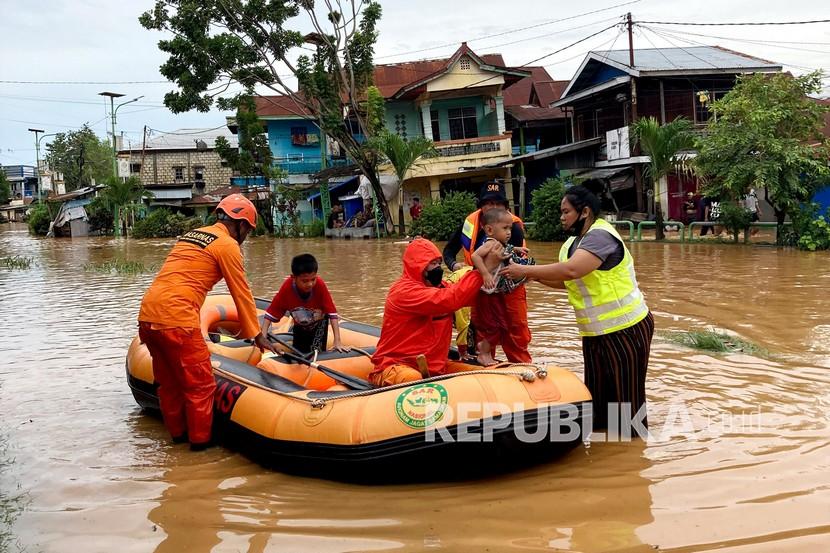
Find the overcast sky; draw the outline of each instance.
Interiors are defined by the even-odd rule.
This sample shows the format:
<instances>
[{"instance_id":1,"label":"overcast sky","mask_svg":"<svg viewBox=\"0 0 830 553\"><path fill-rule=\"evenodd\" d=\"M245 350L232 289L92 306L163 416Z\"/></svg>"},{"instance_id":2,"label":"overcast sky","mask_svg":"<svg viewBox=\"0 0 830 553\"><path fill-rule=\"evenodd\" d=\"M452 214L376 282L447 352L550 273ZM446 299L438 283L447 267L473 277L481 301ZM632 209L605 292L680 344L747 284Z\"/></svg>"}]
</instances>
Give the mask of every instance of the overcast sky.
<instances>
[{"instance_id":1,"label":"overcast sky","mask_svg":"<svg viewBox=\"0 0 830 553\"><path fill-rule=\"evenodd\" d=\"M163 107L163 94L172 88L157 71L165 59L156 46L162 34L141 28L136 17L153 6L153 0L0 0L0 164L35 164L34 138L29 126L53 133L76 129L86 122L103 138L110 129L101 90L126 94L122 101L143 95L142 100L118 110L118 131L138 146L145 124L155 132L191 128L212 128L224 124L224 112L173 114ZM630 10L635 20L697 22L798 21L830 18L828 3L817 0L698 0L642 0L621 5L626 0L583 0L579 2L536 0L381 0L383 11L376 54L378 64L449 56L464 39L477 54L501 53L508 65L520 66L613 24ZM830 23L767 27L684 27L649 24L654 30L636 29L635 48L714 44L780 63L797 75L819 67L830 73ZM627 49L627 37L613 29L540 62L556 80L570 79L588 50ZM16 84L8 81L70 81L74 84ZM52 139L48 137L41 142L42 147Z\"/></svg>"}]
</instances>

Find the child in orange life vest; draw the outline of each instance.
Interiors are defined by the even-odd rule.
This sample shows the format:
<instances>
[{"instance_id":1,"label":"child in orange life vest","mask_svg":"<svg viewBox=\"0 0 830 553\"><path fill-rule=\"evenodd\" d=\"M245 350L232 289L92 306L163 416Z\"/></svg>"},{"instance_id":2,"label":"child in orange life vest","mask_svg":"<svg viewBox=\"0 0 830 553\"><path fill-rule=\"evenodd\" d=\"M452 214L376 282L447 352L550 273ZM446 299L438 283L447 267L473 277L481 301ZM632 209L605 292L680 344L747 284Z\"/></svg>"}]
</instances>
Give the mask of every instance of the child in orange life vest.
<instances>
[{"instance_id":1,"label":"child in orange life vest","mask_svg":"<svg viewBox=\"0 0 830 553\"><path fill-rule=\"evenodd\" d=\"M349 351L341 342L338 314L331 295L323 279L317 276L318 263L312 254L302 254L293 258L291 265L292 275L285 280L266 311L262 325L262 333L267 336L272 323L280 321L285 314L289 315L293 320L292 332L293 336L292 346L305 354L314 351L325 351L328 337L327 329L330 322L333 334L333 349L340 351Z\"/></svg>"},{"instance_id":2,"label":"child in orange life vest","mask_svg":"<svg viewBox=\"0 0 830 553\"><path fill-rule=\"evenodd\" d=\"M521 283L499 276L499 271L506 261L511 258L518 264L535 264L532 259L527 258L527 249L509 245L513 221L511 213L502 208L493 208L481 214L482 227L487 237L485 241L487 248L483 250L481 258L473 261L475 266L482 276L484 283L472 309L472 320L476 335L477 361L485 366L497 363L492 354L493 349L501 343L503 334L509 329L507 308L503 294L512 290Z\"/></svg>"}]
</instances>

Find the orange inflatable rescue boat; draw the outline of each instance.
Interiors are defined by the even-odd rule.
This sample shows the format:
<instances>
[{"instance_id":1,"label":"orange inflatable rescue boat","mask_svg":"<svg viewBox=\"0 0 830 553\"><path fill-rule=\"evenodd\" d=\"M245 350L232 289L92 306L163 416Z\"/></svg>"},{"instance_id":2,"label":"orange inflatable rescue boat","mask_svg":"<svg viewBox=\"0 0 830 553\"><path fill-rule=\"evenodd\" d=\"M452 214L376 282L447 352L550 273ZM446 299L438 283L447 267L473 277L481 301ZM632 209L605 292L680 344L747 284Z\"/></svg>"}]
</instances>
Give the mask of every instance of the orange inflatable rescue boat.
<instances>
[{"instance_id":1,"label":"orange inflatable rescue boat","mask_svg":"<svg viewBox=\"0 0 830 553\"><path fill-rule=\"evenodd\" d=\"M379 328L341 318L341 341L355 349L349 352L325 352L314 358L304 358L287 351L284 355L262 354L249 341L232 339L239 325L231 295L208 295L201 312L202 331L210 349L216 381L214 428L215 439L279 470L341 480L381 481L404 480L439 480L490 473L540 461L569 450L587 437L591 395L580 380L566 369L522 364L508 364L432 377L417 382L382 388L372 388L365 380L372 368L369 358L379 337ZM149 351L136 336L129 347L126 362L127 380L137 402L144 409L158 412L158 400ZM257 298L257 308L261 317L270 302ZM279 336L288 331L287 322L271 331ZM288 333L281 337L290 342ZM458 352L450 351L451 360Z\"/></svg>"}]
</instances>

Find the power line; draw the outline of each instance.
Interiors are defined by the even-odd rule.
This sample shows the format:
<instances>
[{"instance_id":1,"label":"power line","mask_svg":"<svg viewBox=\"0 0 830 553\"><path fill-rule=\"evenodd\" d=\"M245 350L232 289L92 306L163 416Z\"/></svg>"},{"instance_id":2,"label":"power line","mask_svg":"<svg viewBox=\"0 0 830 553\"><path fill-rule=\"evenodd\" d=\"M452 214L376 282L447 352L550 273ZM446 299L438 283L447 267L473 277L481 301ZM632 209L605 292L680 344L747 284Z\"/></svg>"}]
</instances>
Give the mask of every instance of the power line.
<instances>
[{"instance_id":1,"label":"power line","mask_svg":"<svg viewBox=\"0 0 830 553\"><path fill-rule=\"evenodd\" d=\"M81 100L77 99L54 97L40 97L30 96L8 95L0 95L1 98L16 100L60 103L90 105L97 105L95 106L105 105L104 101ZM145 107L162 107L164 104L156 103L135 103L134 106Z\"/></svg>"},{"instance_id":2,"label":"power line","mask_svg":"<svg viewBox=\"0 0 830 553\"><path fill-rule=\"evenodd\" d=\"M518 67L524 67L532 64L570 48L593 37L603 33L608 30L617 27L617 24L607 27L588 36L569 44L566 46L544 55Z\"/></svg>"},{"instance_id":3,"label":"power line","mask_svg":"<svg viewBox=\"0 0 830 553\"><path fill-rule=\"evenodd\" d=\"M678 46L668 38L671 37L678 41L697 46L711 46L711 45L697 41L681 37L665 31L658 32L654 28L648 27L648 29L655 34L661 37L673 46L681 49L690 55L693 55L682 47ZM789 63L781 62L784 65L808 71L815 71L815 68Z\"/></svg>"},{"instance_id":4,"label":"power line","mask_svg":"<svg viewBox=\"0 0 830 553\"><path fill-rule=\"evenodd\" d=\"M481 47L481 49L497 48L505 46L551 36L553 34L560 34L611 21L619 19L619 16L615 16L565 30L527 38L500 44L495 44ZM416 73L420 73L426 75L432 74L436 71L434 67L426 69L411 66L420 62L416 61L414 62L400 62L389 64L380 64L387 67L392 66L401 71ZM462 71L450 71L443 74L452 75L468 75L469 73ZM483 58L489 54L482 54L483 55L479 56Z\"/></svg>"},{"instance_id":5,"label":"power line","mask_svg":"<svg viewBox=\"0 0 830 553\"><path fill-rule=\"evenodd\" d=\"M640 2L642 0L634 0L587 12L563 18L551 20L536 24L512 29L497 33L486 35L482 35L466 40L466 42L472 42L484 39L510 34L578 18L597 13ZM458 40L453 42L431 47L403 52L376 57L375 59L383 59L391 57L395 57L445 48L457 46L462 41ZM489 48L494 46L486 46Z\"/></svg>"},{"instance_id":6,"label":"power line","mask_svg":"<svg viewBox=\"0 0 830 553\"><path fill-rule=\"evenodd\" d=\"M34 81L12 80L0 80L0 84L19 84L42 85L114 85L137 84L169 84L169 81Z\"/></svg>"},{"instance_id":7,"label":"power line","mask_svg":"<svg viewBox=\"0 0 830 553\"><path fill-rule=\"evenodd\" d=\"M798 25L803 24L826 23L830 22L830 18L823 20L798 21L780 22L746 22L724 23L708 23L686 22L645 21L635 21L635 23L669 25L692 26L759 26L782 25Z\"/></svg>"},{"instance_id":8,"label":"power line","mask_svg":"<svg viewBox=\"0 0 830 553\"><path fill-rule=\"evenodd\" d=\"M689 32L690 31L683 31L664 29L658 27L654 29L678 34L732 41L778 48L815 53L830 54L830 51L809 49L786 45L786 44L773 41L746 39L720 36ZM830 45L830 43L824 43L822 44Z\"/></svg>"},{"instance_id":9,"label":"power line","mask_svg":"<svg viewBox=\"0 0 830 553\"><path fill-rule=\"evenodd\" d=\"M613 28L617 27L617 24L606 27L603 29L576 41L554 51L516 67L512 67L512 69L518 69L528 66L570 48L604 32ZM461 87L463 89L470 88L485 82L493 80L495 76L490 76ZM438 98L442 95L439 91L435 97Z\"/></svg>"}]
</instances>

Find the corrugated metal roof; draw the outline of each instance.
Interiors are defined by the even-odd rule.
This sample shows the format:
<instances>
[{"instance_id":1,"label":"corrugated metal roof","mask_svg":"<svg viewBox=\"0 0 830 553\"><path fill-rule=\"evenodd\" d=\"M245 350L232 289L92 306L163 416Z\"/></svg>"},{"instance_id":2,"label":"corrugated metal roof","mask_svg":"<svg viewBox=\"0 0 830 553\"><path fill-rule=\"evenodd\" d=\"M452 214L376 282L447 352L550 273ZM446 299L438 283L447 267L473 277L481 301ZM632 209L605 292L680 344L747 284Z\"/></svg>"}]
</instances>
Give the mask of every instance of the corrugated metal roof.
<instances>
[{"instance_id":1,"label":"corrugated metal roof","mask_svg":"<svg viewBox=\"0 0 830 553\"><path fill-rule=\"evenodd\" d=\"M634 68L642 72L656 71L724 69L780 69L781 65L770 61L740 53L716 46L693 46L695 47L672 48L634 49ZM629 50L613 50L611 51L596 51L591 53L621 65L628 66L629 62Z\"/></svg>"},{"instance_id":2,"label":"corrugated metal roof","mask_svg":"<svg viewBox=\"0 0 830 553\"><path fill-rule=\"evenodd\" d=\"M258 96L254 97L257 115L261 117L276 116L289 116L301 118L310 117L310 112L303 106L297 102L292 97L281 95L272 95L268 96Z\"/></svg>"}]
</instances>

